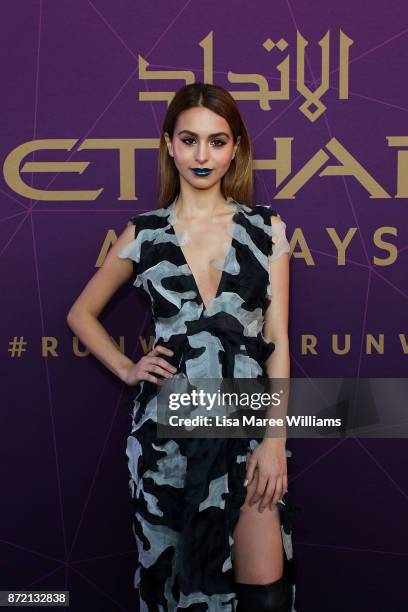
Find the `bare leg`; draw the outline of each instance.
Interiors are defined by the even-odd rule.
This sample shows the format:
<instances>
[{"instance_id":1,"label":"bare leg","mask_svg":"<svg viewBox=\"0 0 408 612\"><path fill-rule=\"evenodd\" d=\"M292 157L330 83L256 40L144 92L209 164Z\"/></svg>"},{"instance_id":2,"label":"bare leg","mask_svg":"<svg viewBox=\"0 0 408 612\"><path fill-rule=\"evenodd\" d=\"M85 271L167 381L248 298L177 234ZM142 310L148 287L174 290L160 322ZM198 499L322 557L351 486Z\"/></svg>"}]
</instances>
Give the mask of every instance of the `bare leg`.
<instances>
[{"instance_id":1,"label":"bare leg","mask_svg":"<svg viewBox=\"0 0 408 612\"><path fill-rule=\"evenodd\" d=\"M271 511L268 506L261 514L259 510L259 502L251 507L247 503L256 489L257 479L257 469L254 479L248 486L245 502L241 508L239 520L234 531L234 573L236 582L251 584L268 584L282 577L283 571L283 548L280 524L279 510L276 504Z\"/></svg>"}]
</instances>

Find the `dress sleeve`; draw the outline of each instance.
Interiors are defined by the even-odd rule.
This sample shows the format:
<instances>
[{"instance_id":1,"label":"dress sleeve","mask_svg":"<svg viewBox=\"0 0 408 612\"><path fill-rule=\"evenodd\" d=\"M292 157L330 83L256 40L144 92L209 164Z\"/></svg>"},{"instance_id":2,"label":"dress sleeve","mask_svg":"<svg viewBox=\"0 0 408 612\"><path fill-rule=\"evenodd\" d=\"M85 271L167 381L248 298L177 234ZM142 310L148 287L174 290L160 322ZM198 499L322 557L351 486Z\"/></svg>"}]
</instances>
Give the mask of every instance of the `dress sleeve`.
<instances>
[{"instance_id":1,"label":"dress sleeve","mask_svg":"<svg viewBox=\"0 0 408 612\"><path fill-rule=\"evenodd\" d=\"M271 215L269 220L271 225L270 230L270 238L268 258L269 263L277 259L284 253L290 253L290 246L286 236L286 225L282 220L276 211L271 211ZM273 285L274 285L271 266L269 266L269 279L267 289L267 296L270 301L273 297Z\"/></svg>"},{"instance_id":2,"label":"dress sleeve","mask_svg":"<svg viewBox=\"0 0 408 612\"><path fill-rule=\"evenodd\" d=\"M139 239L138 240L140 229L140 220L136 214L128 221L127 225L133 225L134 229L133 240L123 247L118 253L118 257L122 259L131 259L133 266L133 271L129 281L131 285L139 286L138 280L140 257L141 243Z\"/></svg>"},{"instance_id":3,"label":"dress sleeve","mask_svg":"<svg viewBox=\"0 0 408 612\"><path fill-rule=\"evenodd\" d=\"M277 259L284 253L290 253L290 246L288 241L286 237L286 224L282 221L280 217L276 218L276 217L271 216L271 252L269 256L270 261L273 261Z\"/></svg>"}]
</instances>

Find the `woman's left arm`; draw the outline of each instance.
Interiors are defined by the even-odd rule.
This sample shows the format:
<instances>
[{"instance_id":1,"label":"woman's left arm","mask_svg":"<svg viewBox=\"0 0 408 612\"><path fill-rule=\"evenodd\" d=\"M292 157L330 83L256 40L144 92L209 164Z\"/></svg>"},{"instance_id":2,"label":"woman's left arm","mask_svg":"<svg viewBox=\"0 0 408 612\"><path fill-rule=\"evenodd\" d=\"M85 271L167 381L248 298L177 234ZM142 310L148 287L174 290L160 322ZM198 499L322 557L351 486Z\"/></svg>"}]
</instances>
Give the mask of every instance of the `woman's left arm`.
<instances>
[{"instance_id":1,"label":"woman's left arm","mask_svg":"<svg viewBox=\"0 0 408 612\"><path fill-rule=\"evenodd\" d=\"M269 259L269 278L271 294L271 299L265 314L263 334L266 340L275 343L275 348L264 365L269 379L284 379L289 382L290 376L290 362L288 332L289 287L289 247L284 230L284 225L279 216L271 216L273 244L273 252ZM247 478L250 483L257 467L258 478L257 487L249 503L254 505L260 500L259 507L261 512L269 505L271 509L287 490L286 441L286 436L281 434L280 437L266 437L253 452L248 464ZM285 385L286 397L287 399L289 385Z\"/></svg>"}]
</instances>

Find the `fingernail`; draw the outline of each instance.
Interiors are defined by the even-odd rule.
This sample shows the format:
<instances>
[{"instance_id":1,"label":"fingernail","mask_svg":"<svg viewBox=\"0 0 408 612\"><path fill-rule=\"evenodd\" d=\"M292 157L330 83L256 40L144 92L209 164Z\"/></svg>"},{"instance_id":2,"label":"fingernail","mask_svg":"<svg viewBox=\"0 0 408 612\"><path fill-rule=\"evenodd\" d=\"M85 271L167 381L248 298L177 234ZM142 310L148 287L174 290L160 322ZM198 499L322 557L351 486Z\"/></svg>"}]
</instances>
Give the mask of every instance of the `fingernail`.
<instances>
[{"instance_id":1,"label":"fingernail","mask_svg":"<svg viewBox=\"0 0 408 612\"><path fill-rule=\"evenodd\" d=\"M244 482L244 486L247 486L248 482L248 480L247 478Z\"/></svg>"}]
</instances>

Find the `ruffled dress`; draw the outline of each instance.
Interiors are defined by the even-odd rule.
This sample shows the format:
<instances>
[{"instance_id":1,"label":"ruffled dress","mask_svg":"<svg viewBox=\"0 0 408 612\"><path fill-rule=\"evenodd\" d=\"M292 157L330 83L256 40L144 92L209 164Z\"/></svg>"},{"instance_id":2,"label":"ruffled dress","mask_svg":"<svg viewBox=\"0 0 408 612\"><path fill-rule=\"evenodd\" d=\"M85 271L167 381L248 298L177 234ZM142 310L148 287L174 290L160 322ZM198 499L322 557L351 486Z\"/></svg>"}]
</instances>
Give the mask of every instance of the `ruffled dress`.
<instances>
[{"instance_id":1,"label":"ruffled dress","mask_svg":"<svg viewBox=\"0 0 408 612\"><path fill-rule=\"evenodd\" d=\"M138 564L133 577L141 611L234 611L237 604L233 574L234 540L233 534L246 494L245 481L247 452L255 448L263 439L229 438L158 438L157 433L157 384L142 380L136 387L131 409L131 429L128 436L126 451L130 476L129 483L133 516L132 527L138 550ZM234 213L229 229L230 241L223 245L225 257L211 262L222 272L215 297L205 306L182 248L190 239L186 233L177 236L176 198L168 207L138 214L129 221L135 226L134 240L119 252L119 257L132 259L133 265L132 285L145 291L150 298L155 332L155 344L170 348L175 353L165 359L177 368L175 376L190 379L253 378L266 376L265 361L274 349L274 344L266 340L262 333L265 311L273 296L273 285L269 271L269 261L289 251L284 222L279 219L271 225L271 215L278 214L262 204L250 208L227 197ZM291 585L294 601L295 589L291 515L294 509L286 493L279 507L284 554L284 573ZM287 458L293 454L287 449Z\"/></svg>"}]
</instances>

